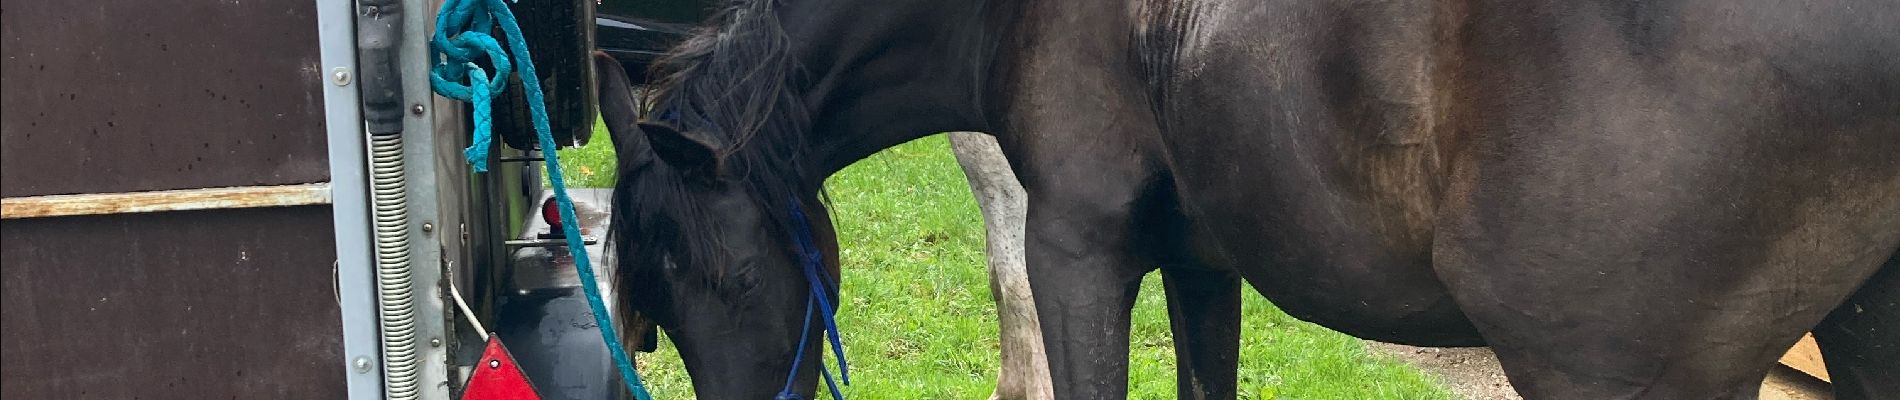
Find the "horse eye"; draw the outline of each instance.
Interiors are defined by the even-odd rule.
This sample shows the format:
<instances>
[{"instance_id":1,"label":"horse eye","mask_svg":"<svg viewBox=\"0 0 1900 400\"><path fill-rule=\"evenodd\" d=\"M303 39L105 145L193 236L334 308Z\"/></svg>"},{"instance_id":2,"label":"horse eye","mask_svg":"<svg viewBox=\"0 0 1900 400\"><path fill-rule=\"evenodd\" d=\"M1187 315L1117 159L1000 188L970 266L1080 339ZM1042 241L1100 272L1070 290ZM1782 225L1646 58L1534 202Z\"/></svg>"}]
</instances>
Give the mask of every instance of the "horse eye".
<instances>
[{"instance_id":1,"label":"horse eye","mask_svg":"<svg viewBox=\"0 0 1900 400\"><path fill-rule=\"evenodd\" d=\"M759 287L760 279L754 274L750 274L748 273L738 277L737 288L739 293L747 295L751 294L752 291Z\"/></svg>"}]
</instances>

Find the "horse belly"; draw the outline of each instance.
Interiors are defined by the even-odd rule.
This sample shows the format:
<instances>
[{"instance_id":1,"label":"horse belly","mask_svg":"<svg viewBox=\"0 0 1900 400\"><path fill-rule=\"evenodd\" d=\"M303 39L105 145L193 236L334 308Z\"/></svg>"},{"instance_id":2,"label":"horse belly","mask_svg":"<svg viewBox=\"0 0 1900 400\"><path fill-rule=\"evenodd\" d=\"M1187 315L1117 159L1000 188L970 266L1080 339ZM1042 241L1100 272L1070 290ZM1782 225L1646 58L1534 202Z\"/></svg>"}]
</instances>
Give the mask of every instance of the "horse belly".
<instances>
[{"instance_id":1,"label":"horse belly","mask_svg":"<svg viewBox=\"0 0 1900 400\"><path fill-rule=\"evenodd\" d=\"M1399 128L1424 129L1408 116L1419 108L1399 101L1356 108L1367 115L1336 119L1330 105L1313 103L1322 88L1298 83L1320 81L1319 77L1257 76L1244 51L1230 54L1235 65L1211 64L1202 77L1182 80L1170 97L1169 129L1162 133L1168 165L1183 212L1195 227L1196 257L1207 263L1232 267L1279 307L1295 317L1363 338L1416 345L1456 346L1483 344L1433 270L1431 249L1437 186L1437 157L1429 141L1411 140L1422 133ZM1286 74L1318 68L1288 68Z\"/></svg>"},{"instance_id":2,"label":"horse belly","mask_svg":"<svg viewBox=\"0 0 1900 400\"><path fill-rule=\"evenodd\" d=\"M1484 345L1474 328L1453 302L1448 291L1431 270L1429 250L1392 248L1377 238L1345 232L1306 228L1300 225L1235 218L1234 210L1248 208L1203 204L1199 208L1220 208L1197 221L1223 221L1215 223L1198 223L1185 243L1195 261L1210 267L1237 271L1255 290L1289 315L1361 338L1409 345L1446 347Z\"/></svg>"},{"instance_id":3,"label":"horse belly","mask_svg":"<svg viewBox=\"0 0 1900 400\"><path fill-rule=\"evenodd\" d=\"M1432 268L1432 217L1411 211L1422 206L1394 200L1407 195L1387 190L1336 190L1323 183L1332 173L1297 156L1243 153L1176 159L1172 164L1176 193L1186 224L1188 253L1201 264L1238 271L1260 294L1294 317L1367 339L1421 346L1473 346L1483 343ZM1260 136L1230 134L1215 141L1226 145L1199 148L1194 152L1206 155L1246 148Z\"/></svg>"}]
</instances>

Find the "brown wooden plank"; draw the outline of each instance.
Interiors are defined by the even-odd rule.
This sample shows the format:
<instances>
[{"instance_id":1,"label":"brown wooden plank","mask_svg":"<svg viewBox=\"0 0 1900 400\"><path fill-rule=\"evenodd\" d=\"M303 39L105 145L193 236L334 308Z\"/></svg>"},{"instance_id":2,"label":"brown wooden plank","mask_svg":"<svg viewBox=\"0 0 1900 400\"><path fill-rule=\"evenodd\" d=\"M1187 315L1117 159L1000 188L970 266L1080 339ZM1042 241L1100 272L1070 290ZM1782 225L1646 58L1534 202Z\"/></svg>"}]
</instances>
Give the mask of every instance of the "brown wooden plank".
<instances>
[{"instance_id":1,"label":"brown wooden plank","mask_svg":"<svg viewBox=\"0 0 1900 400\"><path fill-rule=\"evenodd\" d=\"M275 207L327 204L331 202L329 184L315 184L198 189L145 192L39 196L8 198L0 198L0 219L36 218L65 216L244 208Z\"/></svg>"},{"instance_id":2,"label":"brown wooden plank","mask_svg":"<svg viewBox=\"0 0 1900 400\"><path fill-rule=\"evenodd\" d=\"M1 324L6 334L0 336L0 399L343 399L345 366L333 268L335 258L329 206L154 213L6 220L0 227Z\"/></svg>"},{"instance_id":3,"label":"brown wooden plank","mask_svg":"<svg viewBox=\"0 0 1900 400\"><path fill-rule=\"evenodd\" d=\"M1804 336L1780 359L1780 363L1826 382L1831 382L1819 349L1811 334Z\"/></svg>"},{"instance_id":4,"label":"brown wooden plank","mask_svg":"<svg viewBox=\"0 0 1900 400\"><path fill-rule=\"evenodd\" d=\"M321 91L326 75L320 70L314 1L302 0L197 1L99 0L92 1L6 0L0 18L0 46L7 58L0 71L0 192L5 197L310 183L328 181Z\"/></svg>"}]
</instances>

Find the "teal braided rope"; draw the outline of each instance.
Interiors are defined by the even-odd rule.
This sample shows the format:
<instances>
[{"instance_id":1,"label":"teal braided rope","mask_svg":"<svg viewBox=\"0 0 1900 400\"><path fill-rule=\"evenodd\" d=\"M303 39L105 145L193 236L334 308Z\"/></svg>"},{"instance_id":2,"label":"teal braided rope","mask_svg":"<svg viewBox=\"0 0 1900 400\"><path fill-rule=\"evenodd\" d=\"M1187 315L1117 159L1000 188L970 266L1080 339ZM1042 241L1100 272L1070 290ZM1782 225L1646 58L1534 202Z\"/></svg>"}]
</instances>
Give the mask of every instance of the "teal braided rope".
<instances>
[{"instance_id":1,"label":"teal braided rope","mask_svg":"<svg viewBox=\"0 0 1900 400\"><path fill-rule=\"evenodd\" d=\"M465 150L465 156L476 171L485 173L492 132L491 101L502 92L511 71L510 59L496 39L487 33L497 26L504 32L513 55L512 62L519 72L558 208L568 249L575 261L585 295L596 323L617 369L637 400L651 400L608 316L578 225L572 202L567 193L546 110L544 94L538 82L525 39L512 13L501 0L447 0L439 13L432 46L436 51L431 80L435 92L443 96L471 102L474 106L475 137L473 146ZM484 56L494 64L497 71L491 78L473 61ZM467 86L455 82L464 79L469 80ZM450 37L447 32L461 32Z\"/></svg>"}]
</instances>

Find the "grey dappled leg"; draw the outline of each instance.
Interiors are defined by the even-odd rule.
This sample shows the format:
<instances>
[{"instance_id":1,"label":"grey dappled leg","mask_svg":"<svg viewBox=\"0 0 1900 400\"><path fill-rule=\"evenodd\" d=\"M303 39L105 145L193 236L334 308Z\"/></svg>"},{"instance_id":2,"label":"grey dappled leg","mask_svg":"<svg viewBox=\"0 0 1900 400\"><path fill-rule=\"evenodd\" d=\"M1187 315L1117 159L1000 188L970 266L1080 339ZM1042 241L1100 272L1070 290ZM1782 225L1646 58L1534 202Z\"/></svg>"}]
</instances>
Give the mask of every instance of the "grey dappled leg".
<instances>
[{"instance_id":1,"label":"grey dappled leg","mask_svg":"<svg viewBox=\"0 0 1900 400\"><path fill-rule=\"evenodd\" d=\"M1233 272L1163 267L1162 272L1177 357L1177 391L1179 399L1234 399L1237 395L1237 378L1240 331L1240 278Z\"/></svg>"},{"instance_id":2,"label":"grey dappled leg","mask_svg":"<svg viewBox=\"0 0 1900 400\"><path fill-rule=\"evenodd\" d=\"M956 132L949 134L951 147L968 180L985 220L991 291L998 310L1001 367L992 400L1039 400L1053 398L1046 354L1024 264L1023 243L1026 204L1024 192L994 138L982 133Z\"/></svg>"}]
</instances>

